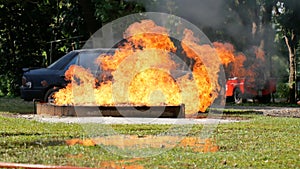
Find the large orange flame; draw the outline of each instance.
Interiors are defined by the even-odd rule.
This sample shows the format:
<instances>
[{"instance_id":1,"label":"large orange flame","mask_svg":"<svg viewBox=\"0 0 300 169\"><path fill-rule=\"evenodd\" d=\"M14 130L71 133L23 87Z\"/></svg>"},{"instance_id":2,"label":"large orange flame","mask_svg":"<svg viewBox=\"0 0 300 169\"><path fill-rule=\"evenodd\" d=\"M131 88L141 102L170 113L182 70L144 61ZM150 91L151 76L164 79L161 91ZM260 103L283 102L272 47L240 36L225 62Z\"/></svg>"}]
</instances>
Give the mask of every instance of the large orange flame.
<instances>
[{"instance_id":1,"label":"large orange flame","mask_svg":"<svg viewBox=\"0 0 300 169\"><path fill-rule=\"evenodd\" d=\"M214 100L218 95L219 88L218 79L218 74L220 66L219 58L217 57L216 52L212 46L206 45L199 45L198 43L200 40L194 37L193 32L187 29L184 32L184 37L181 44L188 58L192 58L195 62L193 68L193 75L196 82L198 94L199 98L198 97L199 105L199 111L205 111L208 106L211 105Z\"/></svg>"},{"instance_id":2,"label":"large orange flame","mask_svg":"<svg viewBox=\"0 0 300 169\"><path fill-rule=\"evenodd\" d=\"M61 89L59 92L55 93L55 102L60 105L81 104L92 104L94 103L93 92L94 87L95 89L95 84L96 80L90 71L79 66L75 65L71 65L67 71L65 73L66 80L70 81L73 83L69 83L66 87L66 88ZM78 96L91 96L89 97L76 97Z\"/></svg>"},{"instance_id":3,"label":"large orange flame","mask_svg":"<svg viewBox=\"0 0 300 169\"><path fill-rule=\"evenodd\" d=\"M259 47L254 46L250 51L249 54L255 55L255 59L253 57L251 61L249 61L250 55L248 59L248 61L246 56L245 55L241 53L237 53L235 49L232 44L226 43L215 42L213 43L219 56L220 57L225 68L225 73L228 78L236 77L239 78L245 78L245 80L246 86L254 89L257 88L263 88L265 84L267 78L266 71L264 71L266 66L265 63L265 54L263 50Z\"/></svg>"},{"instance_id":4,"label":"large orange flame","mask_svg":"<svg viewBox=\"0 0 300 169\"><path fill-rule=\"evenodd\" d=\"M184 32L184 37L181 44L187 56L192 59L194 64L192 74L186 73L180 76L173 76L171 72L178 69L178 65L172 58L170 54L176 52L176 48L170 38L167 29L157 25L151 20L144 20L130 25L124 34L125 42L115 50L114 55L105 54L98 57L95 62L99 65L104 72L108 72L112 75L112 79L108 78L104 75L101 79L100 85L96 85L98 77L94 77L89 71L79 66L71 66L66 73L66 78L72 82L65 89L61 89L55 96L55 103L58 105L88 105L92 104L103 105L116 105L120 104L141 105L146 105L150 106L157 105L174 105L185 104L186 108L186 114L193 114L199 111L204 112L213 102L218 95L220 88L218 81L218 73L221 65L213 47L209 45L199 45L199 39L195 38L192 31L187 29Z\"/></svg>"},{"instance_id":5,"label":"large orange flame","mask_svg":"<svg viewBox=\"0 0 300 169\"><path fill-rule=\"evenodd\" d=\"M227 66L230 63L235 61L235 57L234 52L235 50L233 45L229 43L225 43L215 42L213 44L216 49L216 51L221 60L223 65Z\"/></svg>"}]
</instances>

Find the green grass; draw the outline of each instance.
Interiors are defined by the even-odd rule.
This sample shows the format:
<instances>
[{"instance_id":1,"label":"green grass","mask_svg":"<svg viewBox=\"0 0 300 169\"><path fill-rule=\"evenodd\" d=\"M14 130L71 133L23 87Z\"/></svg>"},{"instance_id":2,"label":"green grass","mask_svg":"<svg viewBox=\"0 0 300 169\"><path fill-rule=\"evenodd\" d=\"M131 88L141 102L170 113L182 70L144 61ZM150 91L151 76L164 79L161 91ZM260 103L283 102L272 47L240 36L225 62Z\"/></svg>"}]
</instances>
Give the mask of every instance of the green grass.
<instances>
[{"instance_id":1,"label":"green grass","mask_svg":"<svg viewBox=\"0 0 300 169\"><path fill-rule=\"evenodd\" d=\"M5 162L27 163L57 165L67 165L93 167L103 167L104 162L114 162L118 165L140 165L146 168L299 168L300 164L300 118L285 118L269 117L253 114L244 114L236 116L243 116L252 117L246 122L223 124L218 125L212 136L220 148L219 152L209 153L203 153L195 152L191 149L177 146L170 150L155 156L147 157L136 160L129 158L113 154L105 149L101 146L86 147L81 145L69 146L65 144L65 139L76 138L85 138L88 133L86 133L83 126L77 124L49 123L44 123L18 118L2 117L0 114L0 161ZM136 135L153 135L161 133L169 129L170 125L110 125L117 133ZM202 125L194 125L189 134L191 136L197 136L201 133ZM153 148L153 152L158 150Z\"/></svg>"},{"instance_id":2,"label":"green grass","mask_svg":"<svg viewBox=\"0 0 300 169\"><path fill-rule=\"evenodd\" d=\"M0 112L18 113L30 113L34 112L34 106L33 102L31 102L23 101L22 99L14 97L0 97Z\"/></svg>"}]
</instances>

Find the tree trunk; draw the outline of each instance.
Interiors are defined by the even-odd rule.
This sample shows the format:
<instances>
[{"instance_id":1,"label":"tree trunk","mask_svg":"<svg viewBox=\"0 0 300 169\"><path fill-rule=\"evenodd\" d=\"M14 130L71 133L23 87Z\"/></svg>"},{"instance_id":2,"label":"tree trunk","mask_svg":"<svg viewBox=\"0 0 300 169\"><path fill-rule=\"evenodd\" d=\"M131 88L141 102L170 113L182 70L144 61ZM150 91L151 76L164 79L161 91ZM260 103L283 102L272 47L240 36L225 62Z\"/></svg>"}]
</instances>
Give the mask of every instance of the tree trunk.
<instances>
[{"instance_id":1,"label":"tree trunk","mask_svg":"<svg viewBox=\"0 0 300 169\"><path fill-rule=\"evenodd\" d=\"M285 42L287 46L289 53L289 102L292 103L296 103L296 35L292 32L290 37L286 36L284 36Z\"/></svg>"}]
</instances>

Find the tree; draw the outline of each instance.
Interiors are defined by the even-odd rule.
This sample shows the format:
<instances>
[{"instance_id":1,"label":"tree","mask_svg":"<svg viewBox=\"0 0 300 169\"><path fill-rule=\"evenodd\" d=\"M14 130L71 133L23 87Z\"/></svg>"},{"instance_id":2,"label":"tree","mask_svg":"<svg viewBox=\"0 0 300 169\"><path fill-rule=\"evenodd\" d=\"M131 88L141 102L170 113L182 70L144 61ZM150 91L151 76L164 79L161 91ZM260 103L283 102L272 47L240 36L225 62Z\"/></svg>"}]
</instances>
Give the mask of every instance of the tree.
<instances>
[{"instance_id":1,"label":"tree","mask_svg":"<svg viewBox=\"0 0 300 169\"><path fill-rule=\"evenodd\" d=\"M274 7L273 11L274 17L274 22L276 26L278 33L279 39L283 39L288 50L289 62L289 100L292 104L296 102L297 95L296 90L296 56L297 48L299 47L300 25L300 13L296 10L300 10L300 4L298 0L279 0Z\"/></svg>"},{"instance_id":2,"label":"tree","mask_svg":"<svg viewBox=\"0 0 300 169\"><path fill-rule=\"evenodd\" d=\"M0 53L1 57L0 74L0 95L11 95L16 94L17 85L21 79L22 70L20 69L24 66L25 68L31 64L33 67L42 64L42 53L41 46L44 45L41 41L43 35L42 30L47 30L46 26L49 22L49 20L44 20L41 18L48 18L48 14L45 10L45 13L41 12L36 8L37 4L35 2L17 1L1 1L0 6L0 23L1 21L0 30ZM40 23L44 22L44 24Z\"/></svg>"},{"instance_id":3,"label":"tree","mask_svg":"<svg viewBox=\"0 0 300 169\"><path fill-rule=\"evenodd\" d=\"M0 59L1 63L0 68L0 95L18 95L18 90L21 83L22 69L24 67L39 67L49 65L49 57L50 41L61 39L67 39L62 42L59 47L54 46L55 52L53 53L56 59L64 53L69 46L71 49L71 41L67 40L71 37L80 35L81 34L80 30L84 32L81 28L82 21L76 0L65 2L54 0L40 0L42 1L16 0L12 1L8 0L0 1ZM64 51L61 53L55 51L57 51Z\"/></svg>"},{"instance_id":4,"label":"tree","mask_svg":"<svg viewBox=\"0 0 300 169\"><path fill-rule=\"evenodd\" d=\"M0 3L0 66L0 96L7 95L18 95L19 87L21 83L22 68L27 67L42 67L47 66L52 62L64 55L67 52L76 48L80 48L80 46L74 47L74 43L78 44L79 41L83 41L89 38L95 31L101 27L101 24L131 13L143 11L143 7L135 3L121 0L104 1L100 0L70 0L66 1L56 0L1 0Z\"/></svg>"},{"instance_id":5,"label":"tree","mask_svg":"<svg viewBox=\"0 0 300 169\"><path fill-rule=\"evenodd\" d=\"M119 18L130 14L137 13L145 11L145 9L140 3L127 1L121 0L92 0L92 1L95 5L95 14L96 18L104 24L112 21Z\"/></svg>"},{"instance_id":6,"label":"tree","mask_svg":"<svg viewBox=\"0 0 300 169\"><path fill-rule=\"evenodd\" d=\"M90 36L98 30L101 26L101 20L99 21L98 22L95 16L95 4L90 0L79 0L80 5L82 10L84 21L85 19L85 24L87 31L89 35Z\"/></svg>"}]
</instances>

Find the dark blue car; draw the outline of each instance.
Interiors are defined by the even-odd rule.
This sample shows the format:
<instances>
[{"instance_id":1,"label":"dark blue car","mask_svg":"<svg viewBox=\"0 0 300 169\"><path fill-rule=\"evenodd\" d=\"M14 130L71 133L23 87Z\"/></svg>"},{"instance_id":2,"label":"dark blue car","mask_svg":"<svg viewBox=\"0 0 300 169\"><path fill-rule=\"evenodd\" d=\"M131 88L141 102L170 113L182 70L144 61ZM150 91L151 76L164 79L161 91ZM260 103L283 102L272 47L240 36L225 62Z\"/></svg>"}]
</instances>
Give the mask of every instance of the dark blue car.
<instances>
[{"instance_id":1,"label":"dark blue car","mask_svg":"<svg viewBox=\"0 0 300 169\"><path fill-rule=\"evenodd\" d=\"M100 72L100 67L94 63L95 59L100 55L104 53L112 53L112 50L106 49L83 49L81 50L75 50L70 52L46 68L24 68L23 71L24 71L22 79L22 85L20 89L21 94L21 98L28 101L37 100L44 102L52 102L52 95L60 89L65 87L69 83L65 79L65 73L71 65L75 64L88 68L94 72Z\"/></svg>"}]
</instances>

